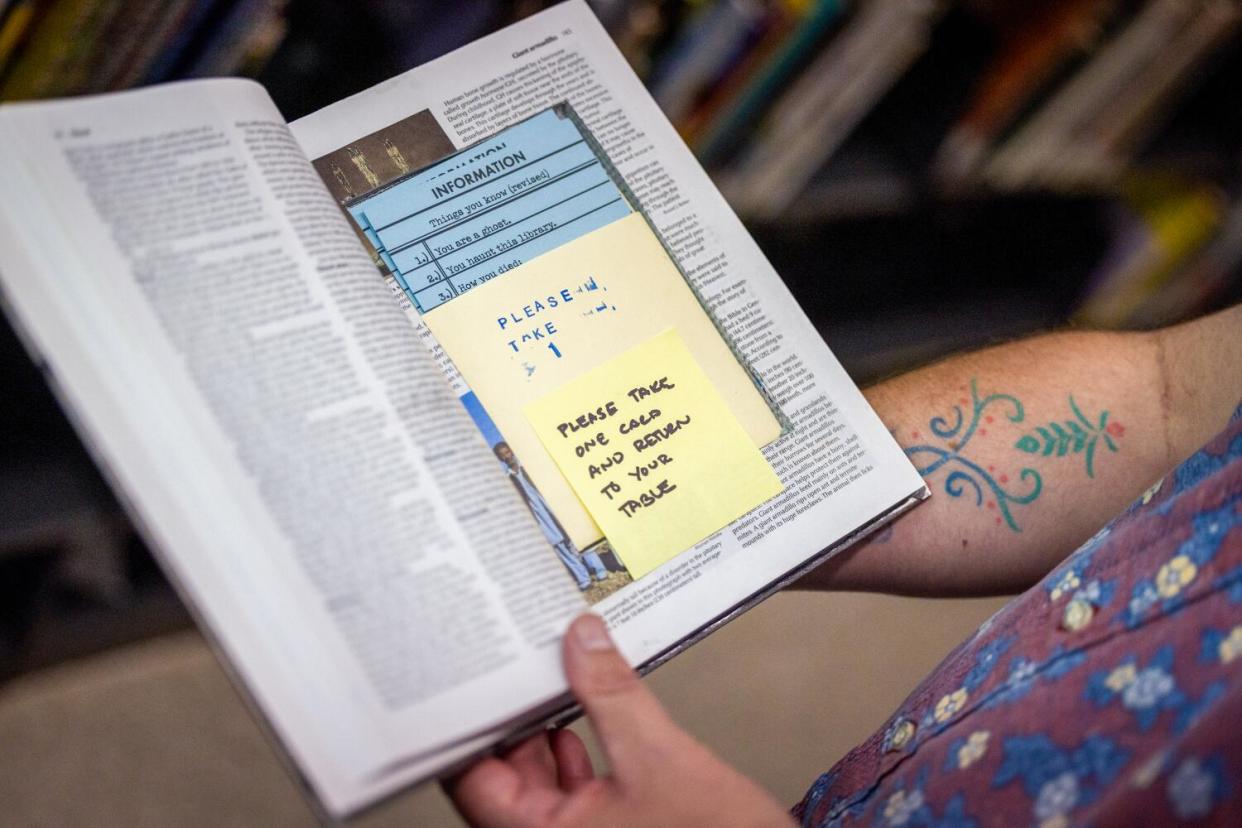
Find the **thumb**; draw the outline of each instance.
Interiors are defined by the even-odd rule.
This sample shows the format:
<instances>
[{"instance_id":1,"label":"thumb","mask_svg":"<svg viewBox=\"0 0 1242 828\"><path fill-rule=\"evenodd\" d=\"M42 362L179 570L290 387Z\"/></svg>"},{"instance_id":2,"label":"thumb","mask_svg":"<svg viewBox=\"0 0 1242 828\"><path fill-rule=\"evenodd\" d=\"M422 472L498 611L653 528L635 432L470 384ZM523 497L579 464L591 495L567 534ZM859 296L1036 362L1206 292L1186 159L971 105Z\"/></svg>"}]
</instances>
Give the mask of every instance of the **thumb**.
<instances>
[{"instance_id":1,"label":"thumb","mask_svg":"<svg viewBox=\"0 0 1242 828\"><path fill-rule=\"evenodd\" d=\"M602 619L598 615L584 614L571 623L564 640L563 654L566 673L571 690L583 707L597 734L615 777L623 783L651 765L652 751L677 732L676 727L653 694L644 686L614 644Z\"/></svg>"}]
</instances>

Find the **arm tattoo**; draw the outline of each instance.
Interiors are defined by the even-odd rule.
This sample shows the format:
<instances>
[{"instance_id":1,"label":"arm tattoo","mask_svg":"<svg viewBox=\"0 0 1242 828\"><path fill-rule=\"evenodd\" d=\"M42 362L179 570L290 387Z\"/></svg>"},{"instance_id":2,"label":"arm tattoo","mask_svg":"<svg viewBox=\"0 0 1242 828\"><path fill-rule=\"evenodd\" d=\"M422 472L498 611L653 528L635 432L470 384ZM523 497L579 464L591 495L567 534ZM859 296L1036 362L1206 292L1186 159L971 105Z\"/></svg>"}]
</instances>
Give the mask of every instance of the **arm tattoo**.
<instances>
[{"instance_id":1,"label":"arm tattoo","mask_svg":"<svg viewBox=\"0 0 1242 828\"><path fill-rule=\"evenodd\" d=\"M1043 479L1035 468L1024 466L1017 471L1018 485L1010 488L1008 474L991 465L985 467L966 456L965 452L974 437L987 435L989 428L1000 416L1014 424L1025 423L1025 411L1020 399L1010 394L979 395L976 379L969 384L969 398L961 396L948 417L936 416L929 421L928 430L940 443L923 442L908 446L905 451L923 477L930 477L945 468L944 491L954 498L973 495L976 507L997 511L996 524L1006 524L1013 532L1022 532L1014 513L1014 507L1031 505L1043 493ZM1093 478L1095 455L1100 441L1112 452L1119 450L1115 439L1124 435L1124 427L1116 421L1108 422L1109 413L1104 410L1094 422L1086 417L1071 396L1068 403L1074 418L1036 426L1017 440L1013 447L1027 454L1043 457L1063 457L1069 454L1083 454L1088 476ZM924 437L916 430L910 435L917 441Z\"/></svg>"},{"instance_id":2,"label":"arm tattoo","mask_svg":"<svg viewBox=\"0 0 1242 828\"><path fill-rule=\"evenodd\" d=\"M970 399L963 397L953 406L951 419L937 416L930 420L929 428L932 434L945 442L945 447L928 444L913 445L905 449L921 476L928 477L943 468L949 469L944 484L944 491L952 497L961 497L969 491L974 495L976 506L981 507L985 504L985 488L988 494L987 508L998 510L997 524L1003 522L1016 532L1022 531L1012 513L1012 506L1030 504L1038 498L1042 490L1042 478L1034 468L1021 468L1018 478L1029 487L1023 494L1004 487L1009 478L1004 473L996 477L994 466L984 467L962 455L976 434L987 435L987 426L995 420L994 416L986 413L991 406L1011 422L1020 424L1025 416L1021 402L1013 395L995 394L980 398L976 381L972 379L970 386ZM970 420L966 420L963 410L967 406L971 409ZM913 435L917 440L921 435L916 431Z\"/></svg>"},{"instance_id":3,"label":"arm tattoo","mask_svg":"<svg viewBox=\"0 0 1242 828\"><path fill-rule=\"evenodd\" d=\"M1118 422L1108 423L1109 412L1105 410L1099 415L1098 422L1094 423L1084 415L1070 394L1068 401L1075 418L1034 427L1039 437L1030 434L1024 435L1015 444L1015 448L1028 453L1049 456L1063 457L1068 453L1079 454L1085 452L1085 464L1088 477L1094 478L1094 459L1097 446L1101 439L1111 452L1117 452L1118 448L1112 437L1123 437L1124 427Z\"/></svg>"}]
</instances>

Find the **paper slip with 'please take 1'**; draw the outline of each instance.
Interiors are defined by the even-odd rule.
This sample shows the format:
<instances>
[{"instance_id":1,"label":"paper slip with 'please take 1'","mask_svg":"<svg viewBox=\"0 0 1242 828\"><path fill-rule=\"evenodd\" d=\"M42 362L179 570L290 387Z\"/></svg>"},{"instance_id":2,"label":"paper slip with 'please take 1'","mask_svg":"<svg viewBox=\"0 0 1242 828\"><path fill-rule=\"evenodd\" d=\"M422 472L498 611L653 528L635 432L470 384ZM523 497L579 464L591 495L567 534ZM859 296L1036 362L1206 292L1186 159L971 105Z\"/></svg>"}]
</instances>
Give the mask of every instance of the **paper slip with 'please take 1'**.
<instances>
[{"instance_id":1,"label":"paper slip with 'please take 1'","mask_svg":"<svg viewBox=\"0 0 1242 828\"><path fill-rule=\"evenodd\" d=\"M587 372L524 408L524 413L549 454L635 579L641 577L782 491L780 480L673 328Z\"/></svg>"},{"instance_id":2,"label":"paper slip with 'please take 1'","mask_svg":"<svg viewBox=\"0 0 1242 828\"><path fill-rule=\"evenodd\" d=\"M523 414L523 407L672 327L757 448L777 439L782 428L748 373L731 350L643 217L635 212L565 244L426 313L423 318L480 401L578 549L599 539L602 528L592 520L543 448Z\"/></svg>"}]
</instances>

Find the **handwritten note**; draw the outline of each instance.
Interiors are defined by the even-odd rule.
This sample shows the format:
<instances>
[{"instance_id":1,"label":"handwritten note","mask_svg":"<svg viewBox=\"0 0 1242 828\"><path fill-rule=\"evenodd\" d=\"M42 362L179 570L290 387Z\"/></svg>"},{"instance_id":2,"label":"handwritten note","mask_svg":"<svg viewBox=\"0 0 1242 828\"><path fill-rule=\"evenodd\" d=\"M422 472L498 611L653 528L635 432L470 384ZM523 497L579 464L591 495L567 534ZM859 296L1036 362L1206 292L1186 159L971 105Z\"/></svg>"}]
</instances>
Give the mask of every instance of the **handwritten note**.
<instances>
[{"instance_id":1,"label":"handwritten note","mask_svg":"<svg viewBox=\"0 0 1242 828\"><path fill-rule=\"evenodd\" d=\"M602 531L546 451L525 416L524 408L586 373L673 327L758 448L778 438L782 427L641 214L635 213L557 248L426 313L423 318L499 430L573 542L581 549L599 539Z\"/></svg>"},{"instance_id":2,"label":"handwritten note","mask_svg":"<svg viewBox=\"0 0 1242 828\"><path fill-rule=\"evenodd\" d=\"M783 490L779 479L675 330L671 328L582 375L523 408L525 416L565 478L635 578L644 575Z\"/></svg>"}]
</instances>

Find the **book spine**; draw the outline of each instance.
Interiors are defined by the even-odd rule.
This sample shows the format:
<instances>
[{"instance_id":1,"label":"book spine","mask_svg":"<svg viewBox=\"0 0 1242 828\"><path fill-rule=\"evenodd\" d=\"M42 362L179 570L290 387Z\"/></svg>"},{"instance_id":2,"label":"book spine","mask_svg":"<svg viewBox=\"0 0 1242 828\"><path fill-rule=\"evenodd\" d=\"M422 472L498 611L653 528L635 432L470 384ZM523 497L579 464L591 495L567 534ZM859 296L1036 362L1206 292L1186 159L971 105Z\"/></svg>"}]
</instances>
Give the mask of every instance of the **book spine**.
<instances>
[{"instance_id":1,"label":"book spine","mask_svg":"<svg viewBox=\"0 0 1242 828\"><path fill-rule=\"evenodd\" d=\"M1118 97L1095 117L1090 133L1091 149L1103 160L1109 160L1118 165L1124 163L1139 145L1160 123L1169 103L1178 92L1193 81L1195 71L1235 32L1242 17L1242 8L1230 0L1207 0L1182 31L1149 67L1147 72L1133 81L1127 94Z\"/></svg>"},{"instance_id":2,"label":"book spine","mask_svg":"<svg viewBox=\"0 0 1242 828\"><path fill-rule=\"evenodd\" d=\"M1200 253L1156 294L1132 313L1129 320L1131 325L1143 328L1152 328L1170 324L1196 316L1221 299L1242 278L1242 202L1235 200L1223 222L1221 231Z\"/></svg>"},{"instance_id":3,"label":"book spine","mask_svg":"<svg viewBox=\"0 0 1242 828\"><path fill-rule=\"evenodd\" d=\"M831 27L841 19L844 5L839 0L819 0L810 15L800 22L792 34L774 56L736 96L735 102L704 128L698 149L706 166L719 163L738 141L742 133L762 115L762 110L777 98L781 86L800 69L804 66L815 48L820 45Z\"/></svg>"},{"instance_id":4,"label":"book spine","mask_svg":"<svg viewBox=\"0 0 1242 828\"><path fill-rule=\"evenodd\" d=\"M0 100L16 100L44 97L58 86L68 62L73 56L79 32L89 23L92 14L107 0L61 0L49 8L31 35L29 44L0 89Z\"/></svg>"},{"instance_id":5,"label":"book spine","mask_svg":"<svg viewBox=\"0 0 1242 828\"><path fill-rule=\"evenodd\" d=\"M704 88L691 110L675 125L685 141L694 149L704 128L721 110L729 105L749 78L759 71L794 28L798 18L798 11L781 4L775 9L770 11L755 35L744 46L740 47L717 78Z\"/></svg>"},{"instance_id":6,"label":"book spine","mask_svg":"<svg viewBox=\"0 0 1242 828\"><path fill-rule=\"evenodd\" d=\"M99 92L112 88L112 83L149 37L161 15L169 11L167 5L136 0L125 0L112 19L100 38L107 47L99 51L89 70L85 91Z\"/></svg>"},{"instance_id":7,"label":"book spine","mask_svg":"<svg viewBox=\"0 0 1242 828\"><path fill-rule=\"evenodd\" d=\"M7 8L3 18L0 22L0 79L3 79L5 72L15 57L20 54L37 19L41 7L36 0L18 0Z\"/></svg>"},{"instance_id":8,"label":"book spine","mask_svg":"<svg viewBox=\"0 0 1242 828\"><path fill-rule=\"evenodd\" d=\"M1154 0L1101 49L1099 53L1008 141L1000 148L986 166L984 176L988 183L1002 190L1012 190L1038 183L1046 186L1054 181L1056 166L1065 160L1084 121L1106 104L1149 61L1161 53L1169 38L1194 11L1197 4L1183 0Z\"/></svg>"},{"instance_id":9,"label":"book spine","mask_svg":"<svg viewBox=\"0 0 1242 828\"><path fill-rule=\"evenodd\" d=\"M986 68L965 112L944 138L932 164L933 176L944 183L958 186L971 182L990 148L1003 138L1007 129L1027 115L1063 81L1084 64L1102 37L1107 20L1118 13L1118 4L1113 0L1067 0L1034 10L1035 19L1023 19L1016 33L1009 38L1000 55Z\"/></svg>"},{"instance_id":10,"label":"book spine","mask_svg":"<svg viewBox=\"0 0 1242 828\"><path fill-rule=\"evenodd\" d=\"M1128 208L1131 213L1110 255L1091 278L1092 286L1075 317L1086 324L1108 327L1122 326L1176 275L1178 268L1213 238L1224 214L1224 199L1216 189L1165 175L1144 175L1131 178L1126 184Z\"/></svg>"},{"instance_id":11,"label":"book spine","mask_svg":"<svg viewBox=\"0 0 1242 828\"><path fill-rule=\"evenodd\" d=\"M765 11L762 5L752 0L724 0L707 9L692 21L653 80L650 91L668 118L675 123L684 120L705 89L721 76L757 34L763 23Z\"/></svg>"},{"instance_id":12,"label":"book spine","mask_svg":"<svg viewBox=\"0 0 1242 828\"><path fill-rule=\"evenodd\" d=\"M59 69L55 84L45 88L42 94L48 96L63 96L83 93L89 88L93 68L114 45L104 36L123 4L123 0L102 0L92 7L89 14L74 34L73 41Z\"/></svg>"},{"instance_id":13,"label":"book spine","mask_svg":"<svg viewBox=\"0 0 1242 828\"><path fill-rule=\"evenodd\" d=\"M722 186L739 211L756 218L772 218L787 208L873 105L928 46L932 24L944 8L939 3L911 0L901 3L882 3L865 6L824 53L804 71L803 75L770 112L765 124L767 129L735 171L722 179Z\"/></svg>"},{"instance_id":14,"label":"book spine","mask_svg":"<svg viewBox=\"0 0 1242 828\"><path fill-rule=\"evenodd\" d=\"M224 20L215 30L197 58L185 73L186 77L209 77L233 74L258 50L270 43L272 25L283 13L287 0L242 0L231 11Z\"/></svg>"},{"instance_id":15,"label":"book spine","mask_svg":"<svg viewBox=\"0 0 1242 828\"><path fill-rule=\"evenodd\" d=\"M148 57L149 63L144 66L141 60L117 82L118 86L161 83L178 76L178 71L193 54L195 45L209 28L212 19L225 14L235 0L192 0L183 9L176 26L168 32L169 42L160 50L156 50Z\"/></svg>"}]
</instances>

